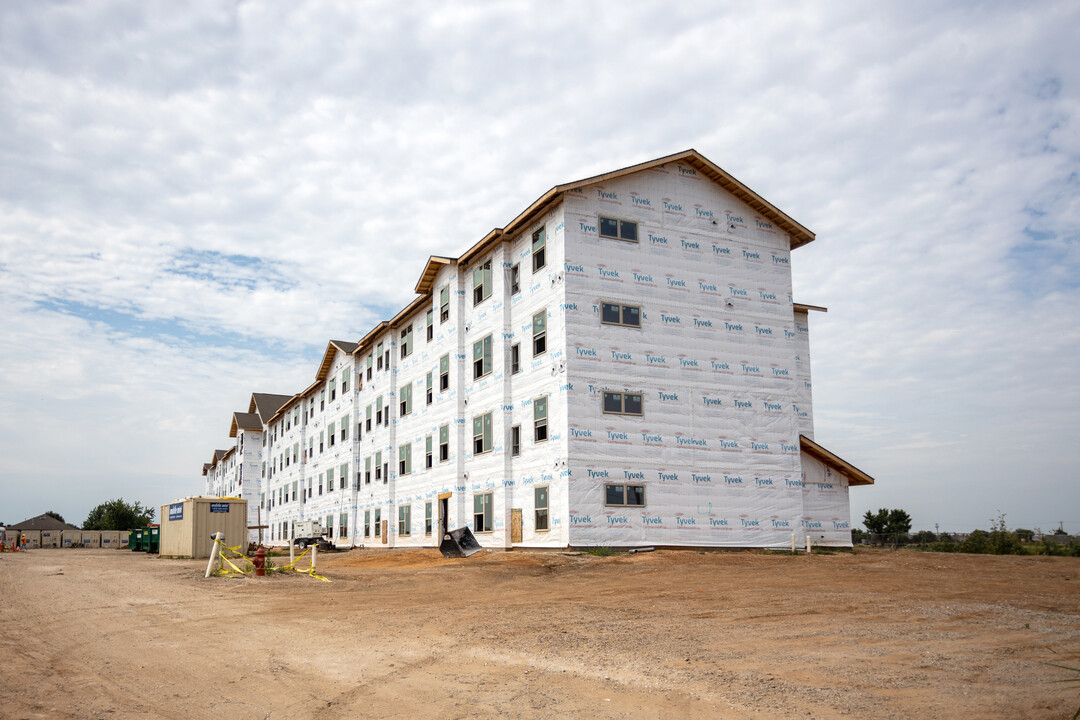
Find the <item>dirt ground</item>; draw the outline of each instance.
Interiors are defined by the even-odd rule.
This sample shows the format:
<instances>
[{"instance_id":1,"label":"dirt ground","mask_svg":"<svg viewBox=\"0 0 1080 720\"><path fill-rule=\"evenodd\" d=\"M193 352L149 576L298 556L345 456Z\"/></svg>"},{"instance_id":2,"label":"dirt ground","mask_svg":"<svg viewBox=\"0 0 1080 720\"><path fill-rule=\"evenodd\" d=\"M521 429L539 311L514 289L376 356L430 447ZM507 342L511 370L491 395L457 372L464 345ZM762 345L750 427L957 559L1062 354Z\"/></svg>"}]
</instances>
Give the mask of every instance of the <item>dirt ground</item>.
<instances>
[{"instance_id":1,"label":"dirt ground","mask_svg":"<svg viewBox=\"0 0 1080 720\"><path fill-rule=\"evenodd\" d=\"M484 552L467 560L444 560L434 551L360 551L320 555L319 569L332 583L301 575L203 579L205 561L168 560L125 551L60 549L0 556L0 718L412 718L971 718L1066 718L1080 705L1080 690L1053 681L1070 675L1044 663L1080 666L1080 559L973 556L871 550L807 557L751 552L666 551L609 557L553 552Z\"/></svg>"}]
</instances>

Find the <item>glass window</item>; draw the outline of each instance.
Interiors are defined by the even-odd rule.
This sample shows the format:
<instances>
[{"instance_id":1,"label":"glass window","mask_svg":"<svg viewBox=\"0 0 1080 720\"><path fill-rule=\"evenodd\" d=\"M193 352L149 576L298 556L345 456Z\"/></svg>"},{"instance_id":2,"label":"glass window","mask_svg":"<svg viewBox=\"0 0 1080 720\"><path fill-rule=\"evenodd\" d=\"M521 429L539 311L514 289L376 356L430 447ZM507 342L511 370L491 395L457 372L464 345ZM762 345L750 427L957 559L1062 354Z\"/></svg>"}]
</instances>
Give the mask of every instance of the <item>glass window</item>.
<instances>
[{"instance_id":1,"label":"glass window","mask_svg":"<svg viewBox=\"0 0 1080 720\"><path fill-rule=\"evenodd\" d=\"M430 500L425 503L425 535L429 536L432 534L433 520L433 504Z\"/></svg>"},{"instance_id":2,"label":"glass window","mask_svg":"<svg viewBox=\"0 0 1080 720\"><path fill-rule=\"evenodd\" d=\"M532 271L535 273L546 265L546 232L545 228L541 228L532 234Z\"/></svg>"},{"instance_id":3,"label":"glass window","mask_svg":"<svg viewBox=\"0 0 1080 720\"><path fill-rule=\"evenodd\" d=\"M399 474L404 475L411 474L411 443L407 443L399 447Z\"/></svg>"},{"instance_id":4,"label":"glass window","mask_svg":"<svg viewBox=\"0 0 1080 720\"><path fill-rule=\"evenodd\" d=\"M611 485L605 485L605 505L610 506L645 506L645 489L643 485L629 485L613 484Z\"/></svg>"},{"instance_id":5,"label":"glass window","mask_svg":"<svg viewBox=\"0 0 1080 720\"><path fill-rule=\"evenodd\" d=\"M449 310L449 296L450 290L448 286L445 286L440 289L440 324L445 323L449 318L450 311Z\"/></svg>"},{"instance_id":6,"label":"glass window","mask_svg":"<svg viewBox=\"0 0 1080 720\"><path fill-rule=\"evenodd\" d=\"M643 403L642 394L638 393L615 392L611 391L603 391L603 412L611 414L643 415Z\"/></svg>"},{"instance_id":7,"label":"glass window","mask_svg":"<svg viewBox=\"0 0 1080 720\"><path fill-rule=\"evenodd\" d=\"M637 227L637 222L622 220L601 216L599 219L599 231L600 237L623 240L629 242L638 242Z\"/></svg>"},{"instance_id":8,"label":"glass window","mask_svg":"<svg viewBox=\"0 0 1080 720\"><path fill-rule=\"evenodd\" d=\"M546 352L546 310L542 310L534 315L532 319L533 337L533 357Z\"/></svg>"},{"instance_id":9,"label":"glass window","mask_svg":"<svg viewBox=\"0 0 1080 720\"><path fill-rule=\"evenodd\" d=\"M640 314L640 307L604 302L602 306L601 320L603 324L619 325L631 327L641 327Z\"/></svg>"},{"instance_id":10,"label":"glass window","mask_svg":"<svg viewBox=\"0 0 1080 720\"><path fill-rule=\"evenodd\" d=\"M520 290L520 269L518 263L511 266L509 273L509 287L511 295L519 294Z\"/></svg>"},{"instance_id":11,"label":"glass window","mask_svg":"<svg viewBox=\"0 0 1080 720\"><path fill-rule=\"evenodd\" d=\"M515 457L520 455L520 426L517 425L512 427L511 432L511 455Z\"/></svg>"},{"instance_id":12,"label":"glass window","mask_svg":"<svg viewBox=\"0 0 1080 720\"><path fill-rule=\"evenodd\" d=\"M411 383L400 388L400 416L405 416L411 413L412 407L412 386Z\"/></svg>"},{"instance_id":13,"label":"glass window","mask_svg":"<svg viewBox=\"0 0 1080 720\"><path fill-rule=\"evenodd\" d=\"M474 417L473 422L474 450L474 454L482 454L492 451L492 413L489 413Z\"/></svg>"},{"instance_id":14,"label":"glass window","mask_svg":"<svg viewBox=\"0 0 1080 720\"><path fill-rule=\"evenodd\" d=\"M548 424L547 397L542 397L534 399L534 442L545 442L548 438Z\"/></svg>"},{"instance_id":15,"label":"glass window","mask_svg":"<svg viewBox=\"0 0 1080 720\"><path fill-rule=\"evenodd\" d=\"M493 532L493 493L474 494L474 532Z\"/></svg>"},{"instance_id":16,"label":"glass window","mask_svg":"<svg viewBox=\"0 0 1080 720\"><path fill-rule=\"evenodd\" d=\"M434 330L433 315L433 310L429 309L426 314L426 338L427 342L431 342L433 339Z\"/></svg>"},{"instance_id":17,"label":"glass window","mask_svg":"<svg viewBox=\"0 0 1080 720\"><path fill-rule=\"evenodd\" d=\"M511 348L511 374L516 374L520 373L520 344L514 344Z\"/></svg>"},{"instance_id":18,"label":"glass window","mask_svg":"<svg viewBox=\"0 0 1080 720\"><path fill-rule=\"evenodd\" d=\"M412 351L412 341L413 329L411 325L400 332L400 358L406 358Z\"/></svg>"},{"instance_id":19,"label":"glass window","mask_svg":"<svg viewBox=\"0 0 1080 720\"><path fill-rule=\"evenodd\" d=\"M489 260L473 270L473 302L474 306L490 297L492 290L491 261Z\"/></svg>"},{"instance_id":20,"label":"glass window","mask_svg":"<svg viewBox=\"0 0 1080 720\"><path fill-rule=\"evenodd\" d=\"M548 496L548 487L535 487L534 492L535 522L535 527L536 531L546 531L549 529L548 516L549 505Z\"/></svg>"},{"instance_id":21,"label":"glass window","mask_svg":"<svg viewBox=\"0 0 1080 720\"><path fill-rule=\"evenodd\" d=\"M474 361L474 380L492 373L492 335L488 335L474 344L473 363Z\"/></svg>"},{"instance_id":22,"label":"glass window","mask_svg":"<svg viewBox=\"0 0 1080 720\"><path fill-rule=\"evenodd\" d=\"M399 508L399 523L398 532L399 536L407 536L411 535L411 505L401 505Z\"/></svg>"},{"instance_id":23,"label":"glass window","mask_svg":"<svg viewBox=\"0 0 1080 720\"><path fill-rule=\"evenodd\" d=\"M440 368L440 392L443 392L449 388L449 356L448 354L441 357L439 366Z\"/></svg>"},{"instance_id":24,"label":"glass window","mask_svg":"<svg viewBox=\"0 0 1080 720\"><path fill-rule=\"evenodd\" d=\"M439 430L440 439L439 444L440 462L448 461L449 455L449 425L442 425Z\"/></svg>"}]
</instances>

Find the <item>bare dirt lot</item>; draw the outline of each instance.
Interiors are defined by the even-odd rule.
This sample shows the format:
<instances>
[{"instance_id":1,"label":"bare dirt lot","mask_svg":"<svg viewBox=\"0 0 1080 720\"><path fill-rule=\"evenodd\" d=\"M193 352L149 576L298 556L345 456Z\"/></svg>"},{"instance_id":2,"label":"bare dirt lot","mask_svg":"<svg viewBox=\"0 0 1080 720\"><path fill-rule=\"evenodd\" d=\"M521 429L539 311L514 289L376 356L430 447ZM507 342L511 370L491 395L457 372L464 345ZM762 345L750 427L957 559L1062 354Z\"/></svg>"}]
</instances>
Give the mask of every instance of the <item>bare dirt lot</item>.
<instances>
[{"instance_id":1,"label":"bare dirt lot","mask_svg":"<svg viewBox=\"0 0 1080 720\"><path fill-rule=\"evenodd\" d=\"M973 556L867 550L810 557L748 552L667 551L610 557L557 553L485 552L466 560L444 560L434 551L361 551L319 556L328 584L304 575L203 579L205 561L167 560L132 552L70 549L0 555L0 718L356 718L361 717L518 718L1064 718L1080 705L1077 689L1052 682L1070 675L1043 663L1080 664L1080 559Z\"/></svg>"}]
</instances>

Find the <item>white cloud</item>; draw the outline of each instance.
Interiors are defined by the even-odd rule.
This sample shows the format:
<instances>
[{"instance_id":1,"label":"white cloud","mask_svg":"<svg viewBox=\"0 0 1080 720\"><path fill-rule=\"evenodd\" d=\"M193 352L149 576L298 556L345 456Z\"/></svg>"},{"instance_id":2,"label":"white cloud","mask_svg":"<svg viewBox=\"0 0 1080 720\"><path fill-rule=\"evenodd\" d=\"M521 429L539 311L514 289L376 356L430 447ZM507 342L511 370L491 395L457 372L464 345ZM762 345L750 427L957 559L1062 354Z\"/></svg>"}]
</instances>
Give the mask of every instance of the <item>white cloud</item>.
<instances>
[{"instance_id":1,"label":"white cloud","mask_svg":"<svg viewBox=\"0 0 1080 720\"><path fill-rule=\"evenodd\" d=\"M454 2L424 8L383 3L222 4L15 3L0 7L0 292L7 343L0 349L5 517L37 514L62 497L77 521L100 498L137 495L141 477L159 476L151 504L198 489L198 471L251 391L295 392L308 384L327 338L355 338L406 302L428 254L458 254L555 184L694 146L819 234L793 258L796 299L831 307L811 319L818 440L880 479L877 487L853 491L853 509L906 506L919 522L964 529L1002 510L1026 526L1066 520L1080 531L1076 428L1080 230L1077 8L1069 2L1026 5L900 3L767 6L619 4ZM50 437L62 427L68 450L53 454Z\"/></svg>"}]
</instances>

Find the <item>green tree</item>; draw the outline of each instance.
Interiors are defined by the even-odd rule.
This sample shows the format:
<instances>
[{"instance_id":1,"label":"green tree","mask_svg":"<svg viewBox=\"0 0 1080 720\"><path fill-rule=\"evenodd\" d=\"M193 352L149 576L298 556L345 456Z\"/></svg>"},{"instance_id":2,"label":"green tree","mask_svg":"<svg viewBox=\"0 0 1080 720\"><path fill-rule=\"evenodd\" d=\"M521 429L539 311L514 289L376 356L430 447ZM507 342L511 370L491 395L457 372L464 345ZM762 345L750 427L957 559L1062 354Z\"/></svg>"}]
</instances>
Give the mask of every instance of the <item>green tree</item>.
<instances>
[{"instance_id":1,"label":"green tree","mask_svg":"<svg viewBox=\"0 0 1080 720\"><path fill-rule=\"evenodd\" d=\"M83 524L82 530L128 530L144 526L153 521L156 513L155 508L142 506L139 502L128 503L121 498L100 504L91 510Z\"/></svg>"},{"instance_id":2,"label":"green tree","mask_svg":"<svg viewBox=\"0 0 1080 720\"><path fill-rule=\"evenodd\" d=\"M50 510L45 512L44 514L57 520L62 523L66 523L65 519L59 513Z\"/></svg>"},{"instance_id":3,"label":"green tree","mask_svg":"<svg viewBox=\"0 0 1080 720\"><path fill-rule=\"evenodd\" d=\"M960 545L960 551L966 553L972 553L985 554L991 551L988 535L985 531L977 529L968 535L968 536Z\"/></svg>"},{"instance_id":4,"label":"green tree","mask_svg":"<svg viewBox=\"0 0 1080 720\"><path fill-rule=\"evenodd\" d=\"M1021 552L1019 539L1015 533L1009 531L1006 525L1004 512L995 520L991 520L991 531L988 536L988 540L991 552L998 555L1013 554L1018 554Z\"/></svg>"},{"instance_id":5,"label":"green tree","mask_svg":"<svg viewBox=\"0 0 1080 720\"><path fill-rule=\"evenodd\" d=\"M913 542L923 545L927 545L936 541L936 536L932 531L924 530L915 534L912 538Z\"/></svg>"},{"instance_id":6,"label":"green tree","mask_svg":"<svg viewBox=\"0 0 1080 720\"><path fill-rule=\"evenodd\" d=\"M862 522L869 532L876 534L905 534L910 531L912 522L910 515L902 509L890 509L880 508L876 513L866 512Z\"/></svg>"}]
</instances>

